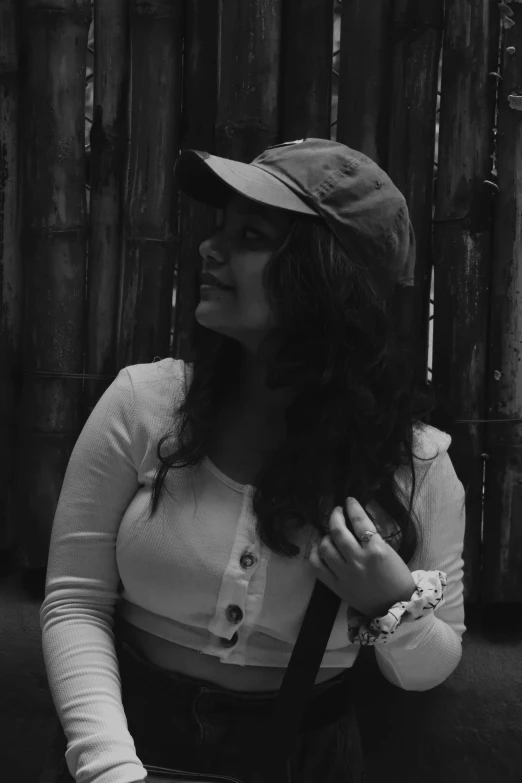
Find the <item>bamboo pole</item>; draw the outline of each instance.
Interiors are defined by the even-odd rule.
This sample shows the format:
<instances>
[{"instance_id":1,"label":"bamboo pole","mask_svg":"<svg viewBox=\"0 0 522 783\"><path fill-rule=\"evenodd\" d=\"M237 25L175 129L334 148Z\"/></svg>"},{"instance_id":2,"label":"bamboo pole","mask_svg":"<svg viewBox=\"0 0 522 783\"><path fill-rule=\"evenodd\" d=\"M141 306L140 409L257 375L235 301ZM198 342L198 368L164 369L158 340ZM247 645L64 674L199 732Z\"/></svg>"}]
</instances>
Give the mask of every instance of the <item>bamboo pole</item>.
<instances>
[{"instance_id":1,"label":"bamboo pole","mask_svg":"<svg viewBox=\"0 0 522 783\"><path fill-rule=\"evenodd\" d=\"M331 119L330 130L328 138L335 141L337 137L339 84L341 53L341 26L342 4L339 0L334 0L333 19L333 27L332 46L333 50L332 57L331 107Z\"/></svg>"},{"instance_id":2,"label":"bamboo pole","mask_svg":"<svg viewBox=\"0 0 522 783\"><path fill-rule=\"evenodd\" d=\"M376 2L343 4L341 23L341 45L337 140L365 153L382 167L404 194L409 207L417 243L417 260L415 274L415 286L402 292L400 306L401 326L411 334L416 373L420 381L425 382L429 331L431 199L433 176L437 75L442 33L442 0L414 4L406 0L376 0Z\"/></svg>"},{"instance_id":3,"label":"bamboo pole","mask_svg":"<svg viewBox=\"0 0 522 783\"><path fill-rule=\"evenodd\" d=\"M186 6L183 81L182 149L199 149L215 153L215 139L214 135L216 119L218 79L218 4L207 0L191 0ZM174 337L175 356L189 362L193 357L193 337L195 325L195 310L199 301L198 274L201 268L199 245L214 230L216 211L179 193L180 203L180 240L177 276Z\"/></svg>"},{"instance_id":4,"label":"bamboo pole","mask_svg":"<svg viewBox=\"0 0 522 783\"><path fill-rule=\"evenodd\" d=\"M94 81L93 122L91 132L90 221L87 286L87 327L85 337L86 350L85 365L87 374L107 376L98 380L86 381L83 420L87 419L100 397L120 369L116 364L117 344L117 324L121 260L122 208L123 175L127 145L127 98L129 82L128 0L98 0L94 7Z\"/></svg>"},{"instance_id":5,"label":"bamboo pole","mask_svg":"<svg viewBox=\"0 0 522 783\"><path fill-rule=\"evenodd\" d=\"M220 5L220 52L216 138L216 153L220 155L247 162L259 154L268 146L279 143L279 77L280 73L282 0L228 0Z\"/></svg>"},{"instance_id":6,"label":"bamboo pole","mask_svg":"<svg viewBox=\"0 0 522 783\"><path fill-rule=\"evenodd\" d=\"M177 202L173 170L179 148L181 97L183 9L182 0L132 0L130 23L131 60L130 144L126 169L124 241L124 259L120 285L118 344L118 367L153 361L155 355L168 356L175 265L177 253Z\"/></svg>"},{"instance_id":7,"label":"bamboo pole","mask_svg":"<svg viewBox=\"0 0 522 783\"><path fill-rule=\"evenodd\" d=\"M487 379L488 403L488 418L494 420L486 429L486 479L483 545L483 602L522 602L522 304L522 252L521 229L522 197L522 6L516 3L509 6L510 14L503 14L503 39L501 51L501 79L499 83L497 152L498 190L495 197L494 220L494 261L491 285L491 316L489 338L489 358Z\"/></svg>"},{"instance_id":8,"label":"bamboo pole","mask_svg":"<svg viewBox=\"0 0 522 783\"><path fill-rule=\"evenodd\" d=\"M393 18L393 0L357 0L357 2L343 3L341 17L341 49L339 71L337 140L365 154L386 170L388 163L388 141L392 69L391 64L392 53L390 32Z\"/></svg>"},{"instance_id":9,"label":"bamboo pole","mask_svg":"<svg viewBox=\"0 0 522 783\"><path fill-rule=\"evenodd\" d=\"M429 339L430 296L432 264L431 231L438 73L442 41L444 0L425 0L421 3L412 3L408 0L396 0L394 8L393 29L392 82L387 161L387 173L405 196L416 238L415 287L403 290L400 303L402 324L410 333L417 378L422 382L426 382Z\"/></svg>"},{"instance_id":10,"label":"bamboo pole","mask_svg":"<svg viewBox=\"0 0 522 783\"><path fill-rule=\"evenodd\" d=\"M0 327L0 492L1 501L0 516L0 550L12 549L16 543L15 531L17 499L14 491L15 477L12 455L16 448L16 430L15 423L16 396L13 372L19 363L21 328L22 298L22 274L20 249L18 147L19 107L19 7L15 0L0 0L0 147L2 158L0 164L0 277L1 314Z\"/></svg>"},{"instance_id":11,"label":"bamboo pole","mask_svg":"<svg viewBox=\"0 0 522 783\"><path fill-rule=\"evenodd\" d=\"M91 14L90 0L26 0L22 39L27 63L23 118L24 146L23 150L24 172L23 245L25 281L25 315L23 343L24 381L19 413L18 470L18 519L21 566L30 568L45 567L52 524L64 474L81 425L81 378L73 375L83 371L83 336L86 250L85 144L84 108L87 37Z\"/></svg>"},{"instance_id":12,"label":"bamboo pole","mask_svg":"<svg viewBox=\"0 0 522 783\"><path fill-rule=\"evenodd\" d=\"M450 454L457 473L466 490L466 529L464 559L464 594L468 604L476 602L479 597L483 468L481 455L484 450L484 425L480 423L453 424L451 419L485 419L487 328L491 255L491 208L494 189L484 182L491 179L496 80L487 74L496 70L499 31L497 9L485 0L470 5L466 0L450 0L446 5L446 25L442 69L437 195L433 232L435 269L433 351L433 379L442 407L450 416L444 428L453 438Z\"/></svg>"},{"instance_id":13,"label":"bamboo pole","mask_svg":"<svg viewBox=\"0 0 522 783\"><path fill-rule=\"evenodd\" d=\"M280 101L281 107L281 140L286 141L308 137L330 138L330 122L332 79L333 5L333 0L286 0L283 6L281 58L282 89Z\"/></svg>"}]
</instances>

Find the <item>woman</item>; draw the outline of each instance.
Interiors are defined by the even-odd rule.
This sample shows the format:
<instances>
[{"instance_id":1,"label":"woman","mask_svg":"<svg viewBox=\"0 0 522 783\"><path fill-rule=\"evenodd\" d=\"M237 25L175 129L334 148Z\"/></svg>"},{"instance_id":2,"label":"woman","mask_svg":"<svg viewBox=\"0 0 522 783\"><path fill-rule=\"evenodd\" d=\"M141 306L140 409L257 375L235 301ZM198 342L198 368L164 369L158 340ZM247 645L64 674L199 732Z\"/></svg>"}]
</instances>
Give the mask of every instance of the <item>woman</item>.
<instances>
[{"instance_id":1,"label":"woman","mask_svg":"<svg viewBox=\"0 0 522 783\"><path fill-rule=\"evenodd\" d=\"M67 739L66 777L82 783L132 783L147 777L142 763L258 781L262 759L270 752L263 736L317 577L343 599L287 771L289 783L363 781L364 765L352 698L352 667L362 644L375 644L376 661L385 678L406 690L427 690L443 682L459 664L464 626L463 585L464 491L447 453L451 437L420 422L426 400L412 385L408 352L401 346L392 312L398 286L412 284L415 243L404 199L384 172L365 156L333 141L308 139L271 147L248 165L193 151L183 152L175 167L182 191L221 210L218 229L201 244L201 299L197 308L197 355L192 367L172 358L123 368L99 401L77 441L67 469L53 527L41 620L44 655L53 699ZM173 438L166 455L161 445Z\"/></svg>"}]
</instances>

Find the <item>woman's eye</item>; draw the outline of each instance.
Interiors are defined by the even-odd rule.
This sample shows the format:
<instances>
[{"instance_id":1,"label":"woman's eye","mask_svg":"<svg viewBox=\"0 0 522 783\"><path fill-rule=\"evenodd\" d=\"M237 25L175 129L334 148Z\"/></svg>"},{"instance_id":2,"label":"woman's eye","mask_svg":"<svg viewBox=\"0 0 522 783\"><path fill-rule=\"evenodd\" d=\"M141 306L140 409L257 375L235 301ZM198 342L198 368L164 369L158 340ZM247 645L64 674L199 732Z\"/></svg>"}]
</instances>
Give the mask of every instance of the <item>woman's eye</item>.
<instances>
[{"instance_id":1,"label":"woman's eye","mask_svg":"<svg viewBox=\"0 0 522 783\"><path fill-rule=\"evenodd\" d=\"M247 228L246 227L244 231L246 239L258 239L262 238L262 237L261 233L255 230Z\"/></svg>"},{"instance_id":2,"label":"woman's eye","mask_svg":"<svg viewBox=\"0 0 522 783\"><path fill-rule=\"evenodd\" d=\"M259 231L255 229L247 228L242 228L242 235L244 239L251 240L256 240L264 238L263 234ZM223 221L221 224L217 224L215 228L216 233L221 232L225 230L225 224Z\"/></svg>"}]
</instances>

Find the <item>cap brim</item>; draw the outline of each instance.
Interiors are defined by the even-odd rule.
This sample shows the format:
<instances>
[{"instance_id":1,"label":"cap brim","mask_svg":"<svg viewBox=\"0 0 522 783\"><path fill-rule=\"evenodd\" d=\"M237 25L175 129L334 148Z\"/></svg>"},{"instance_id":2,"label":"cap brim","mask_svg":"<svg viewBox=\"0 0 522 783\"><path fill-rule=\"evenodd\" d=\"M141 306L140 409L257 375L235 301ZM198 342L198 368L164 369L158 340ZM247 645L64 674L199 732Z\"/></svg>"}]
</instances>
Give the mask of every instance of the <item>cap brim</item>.
<instances>
[{"instance_id":1,"label":"cap brim","mask_svg":"<svg viewBox=\"0 0 522 783\"><path fill-rule=\"evenodd\" d=\"M174 172L177 183L182 192L196 200L221 209L230 197L230 189L245 197L261 204L298 213L318 216L318 212L310 207L283 182L254 164L249 164L215 156L203 151L195 150L185 150L176 161Z\"/></svg>"}]
</instances>

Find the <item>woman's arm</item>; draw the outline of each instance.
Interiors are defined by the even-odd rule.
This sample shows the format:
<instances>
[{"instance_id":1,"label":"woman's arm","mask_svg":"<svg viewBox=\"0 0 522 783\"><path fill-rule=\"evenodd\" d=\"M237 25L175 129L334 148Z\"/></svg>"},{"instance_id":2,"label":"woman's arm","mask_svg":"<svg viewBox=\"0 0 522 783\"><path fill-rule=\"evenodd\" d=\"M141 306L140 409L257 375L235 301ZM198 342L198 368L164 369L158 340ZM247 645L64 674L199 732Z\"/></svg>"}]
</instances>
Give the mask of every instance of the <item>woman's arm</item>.
<instances>
[{"instance_id":1,"label":"woman's arm","mask_svg":"<svg viewBox=\"0 0 522 783\"><path fill-rule=\"evenodd\" d=\"M456 473L446 449L431 463L422 482L414 505L423 533L422 545L409 566L410 570L439 570L446 573L447 581L443 600L435 610L418 620L402 623L385 645L375 644L376 661L382 673L391 682L404 690L426 691L444 682L456 668L462 656L462 636L465 631L463 593L463 552L465 525L465 490Z\"/></svg>"},{"instance_id":2,"label":"woman's arm","mask_svg":"<svg viewBox=\"0 0 522 783\"><path fill-rule=\"evenodd\" d=\"M45 596L40 612L43 653L52 698L68 741L66 756L67 767L78 783L124 783L145 779L146 771L137 756L133 740L128 730L121 697L121 686L113 634L115 604L119 597L119 574L116 561L116 540L121 519L139 486L133 451L134 405L133 388L128 370L124 367L99 400L78 438L68 464L53 524L47 570Z\"/></svg>"}]
</instances>

